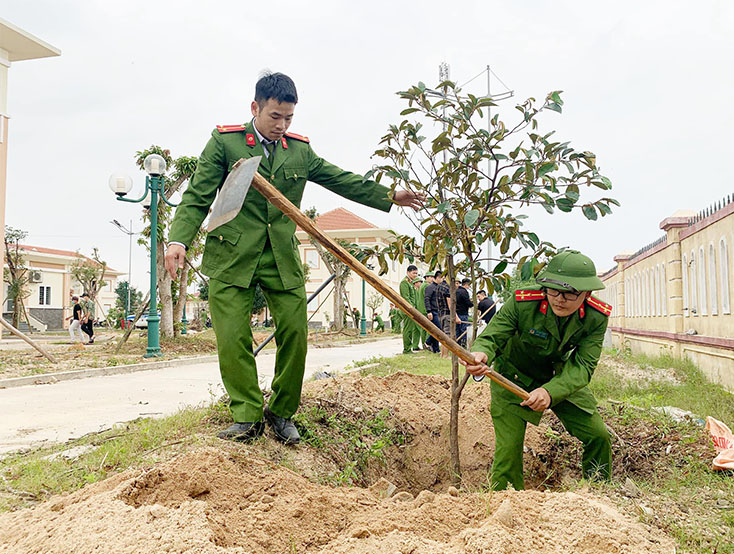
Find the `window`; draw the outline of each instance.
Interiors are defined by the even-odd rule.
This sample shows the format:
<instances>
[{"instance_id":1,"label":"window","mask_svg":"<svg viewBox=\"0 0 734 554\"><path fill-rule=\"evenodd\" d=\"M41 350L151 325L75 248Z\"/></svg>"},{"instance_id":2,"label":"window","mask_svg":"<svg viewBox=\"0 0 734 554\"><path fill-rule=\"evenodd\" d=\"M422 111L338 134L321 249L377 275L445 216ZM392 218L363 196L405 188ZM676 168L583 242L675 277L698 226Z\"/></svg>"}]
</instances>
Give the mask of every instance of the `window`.
<instances>
[{"instance_id":1,"label":"window","mask_svg":"<svg viewBox=\"0 0 734 554\"><path fill-rule=\"evenodd\" d=\"M699 292L698 296L700 303L700 311L701 315L707 315L708 311L708 304L706 290L706 266L705 262L704 247L699 247L699 259L697 265Z\"/></svg>"},{"instance_id":2,"label":"window","mask_svg":"<svg viewBox=\"0 0 734 554\"><path fill-rule=\"evenodd\" d=\"M683 257L682 271L683 305L683 312L685 316L689 316L689 300L688 277L688 264L686 254Z\"/></svg>"},{"instance_id":3,"label":"window","mask_svg":"<svg viewBox=\"0 0 734 554\"><path fill-rule=\"evenodd\" d=\"M317 250L313 249L305 249L305 261L308 267L314 269L318 269L320 265L320 257Z\"/></svg>"},{"instance_id":4,"label":"window","mask_svg":"<svg viewBox=\"0 0 734 554\"><path fill-rule=\"evenodd\" d=\"M690 303L690 310L692 315L698 315L697 289L696 266L696 261L694 255L694 251L690 251L689 274L689 281L690 289L689 293Z\"/></svg>"},{"instance_id":5,"label":"window","mask_svg":"<svg viewBox=\"0 0 734 554\"><path fill-rule=\"evenodd\" d=\"M715 252L713 244L712 242L709 246L709 277L710 281L709 294L709 303L712 315L716 315L718 313L717 277Z\"/></svg>"},{"instance_id":6,"label":"window","mask_svg":"<svg viewBox=\"0 0 734 554\"><path fill-rule=\"evenodd\" d=\"M721 273L722 313L729 314L730 312L729 283L728 275L729 259L727 247L725 239L723 237L720 242L720 267Z\"/></svg>"},{"instance_id":7,"label":"window","mask_svg":"<svg viewBox=\"0 0 734 554\"><path fill-rule=\"evenodd\" d=\"M39 286L39 305L51 305L51 286Z\"/></svg>"}]
</instances>

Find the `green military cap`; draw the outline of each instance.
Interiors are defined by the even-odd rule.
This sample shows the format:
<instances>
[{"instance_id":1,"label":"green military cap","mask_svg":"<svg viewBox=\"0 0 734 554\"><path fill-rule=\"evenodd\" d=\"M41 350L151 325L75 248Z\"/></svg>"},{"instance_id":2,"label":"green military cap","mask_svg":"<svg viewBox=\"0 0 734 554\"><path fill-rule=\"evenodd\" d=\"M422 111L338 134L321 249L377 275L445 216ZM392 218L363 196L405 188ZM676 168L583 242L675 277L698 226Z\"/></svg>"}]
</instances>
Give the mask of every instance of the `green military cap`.
<instances>
[{"instance_id":1,"label":"green military cap","mask_svg":"<svg viewBox=\"0 0 734 554\"><path fill-rule=\"evenodd\" d=\"M537 283L548 288L559 290L568 290L578 292L600 290L606 287L597 275L595 265L591 259L576 250L567 250L558 254L549 261L545 268L540 271L536 278Z\"/></svg>"},{"instance_id":2,"label":"green military cap","mask_svg":"<svg viewBox=\"0 0 734 554\"><path fill-rule=\"evenodd\" d=\"M425 281L424 280L422 277L418 276L414 279L413 279L412 283L421 282Z\"/></svg>"}]
</instances>

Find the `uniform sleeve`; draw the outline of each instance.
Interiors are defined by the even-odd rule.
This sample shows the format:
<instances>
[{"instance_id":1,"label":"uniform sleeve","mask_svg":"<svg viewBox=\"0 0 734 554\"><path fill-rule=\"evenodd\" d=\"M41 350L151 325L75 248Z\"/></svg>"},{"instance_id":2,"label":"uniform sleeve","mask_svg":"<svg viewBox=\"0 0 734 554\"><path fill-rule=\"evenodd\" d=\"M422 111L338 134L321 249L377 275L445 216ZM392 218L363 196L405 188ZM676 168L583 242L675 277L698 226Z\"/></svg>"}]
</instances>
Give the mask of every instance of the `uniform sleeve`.
<instances>
[{"instance_id":1,"label":"uniform sleeve","mask_svg":"<svg viewBox=\"0 0 734 554\"><path fill-rule=\"evenodd\" d=\"M310 149L309 172L309 180L318 184L339 195L354 201L386 212L390 210L393 204L388 197L389 188L370 180L364 181L362 176L343 170L321 158Z\"/></svg>"},{"instance_id":2,"label":"uniform sleeve","mask_svg":"<svg viewBox=\"0 0 734 554\"><path fill-rule=\"evenodd\" d=\"M475 341L472 346L472 350L485 353L488 356L487 365L491 364L494 360L499 352L503 350L510 338L516 334L518 327L518 315L517 304L514 298L503 306Z\"/></svg>"},{"instance_id":3,"label":"uniform sleeve","mask_svg":"<svg viewBox=\"0 0 734 554\"><path fill-rule=\"evenodd\" d=\"M198 161L197 168L186 190L182 196L182 200L176 210L169 235L169 241L183 243L187 248L200 228L216 196L217 191L226 178L228 171L223 147L218 132L214 130Z\"/></svg>"},{"instance_id":4,"label":"uniform sleeve","mask_svg":"<svg viewBox=\"0 0 734 554\"><path fill-rule=\"evenodd\" d=\"M598 363L602 349L604 337L608 321L605 317L579 344L576 349L555 376L543 386L551 396L551 406L555 406L571 395L589 384Z\"/></svg>"},{"instance_id":5,"label":"uniform sleeve","mask_svg":"<svg viewBox=\"0 0 734 554\"><path fill-rule=\"evenodd\" d=\"M410 304L415 307L414 295L411 294L412 287L407 280L403 279L400 284L400 293L401 297L405 299Z\"/></svg>"}]
</instances>

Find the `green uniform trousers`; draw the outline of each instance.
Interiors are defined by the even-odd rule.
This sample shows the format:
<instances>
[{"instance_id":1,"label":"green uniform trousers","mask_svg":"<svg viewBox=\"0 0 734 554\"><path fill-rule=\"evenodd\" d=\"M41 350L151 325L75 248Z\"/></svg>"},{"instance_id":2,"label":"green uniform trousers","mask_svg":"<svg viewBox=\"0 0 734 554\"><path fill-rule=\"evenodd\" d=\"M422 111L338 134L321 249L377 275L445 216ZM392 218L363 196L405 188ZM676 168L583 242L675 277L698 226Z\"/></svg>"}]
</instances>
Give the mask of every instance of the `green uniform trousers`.
<instances>
[{"instance_id":1,"label":"green uniform trousers","mask_svg":"<svg viewBox=\"0 0 734 554\"><path fill-rule=\"evenodd\" d=\"M245 288L225 283L214 279L210 279L209 300L213 326L217 339L219 363L223 383L230 397L230 409L235 422L256 422L263 419L263 396L259 385L252 345L252 332L250 326L251 312L256 284L260 284L275 323L276 361L269 408L277 416L289 418L297 411L300 401L307 348L307 333L306 297L304 285L290 289L284 289L269 241L267 241L259 259L250 287Z\"/></svg>"},{"instance_id":2,"label":"green uniform trousers","mask_svg":"<svg viewBox=\"0 0 734 554\"><path fill-rule=\"evenodd\" d=\"M420 349L420 339L419 326L411 319L407 315L403 315L402 320L403 348L403 353L407 353L412 352L413 349Z\"/></svg>"},{"instance_id":3,"label":"green uniform trousers","mask_svg":"<svg viewBox=\"0 0 734 554\"><path fill-rule=\"evenodd\" d=\"M612 464L611 443L608 431L601 417L596 411L592 414L587 413L568 401L563 401L551 408L571 435L579 439L583 445L582 470L584 477L610 479ZM510 483L516 490L524 490L523 465L523 446L526 427L526 420L509 410L504 410L498 415L494 400L491 407L495 436L495 452L491 475L491 485L494 490L505 490Z\"/></svg>"}]
</instances>

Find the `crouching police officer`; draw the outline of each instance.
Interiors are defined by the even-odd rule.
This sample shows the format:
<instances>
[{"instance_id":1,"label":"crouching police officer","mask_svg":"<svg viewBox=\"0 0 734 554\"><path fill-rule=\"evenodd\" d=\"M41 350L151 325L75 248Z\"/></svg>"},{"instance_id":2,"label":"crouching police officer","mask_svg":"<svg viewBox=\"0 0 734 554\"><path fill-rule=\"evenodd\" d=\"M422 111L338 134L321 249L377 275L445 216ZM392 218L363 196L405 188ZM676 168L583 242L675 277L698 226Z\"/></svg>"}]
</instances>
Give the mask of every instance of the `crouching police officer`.
<instances>
[{"instance_id":1,"label":"crouching police officer","mask_svg":"<svg viewBox=\"0 0 734 554\"><path fill-rule=\"evenodd\" d=\"M608 431L596 408L596 400L587 387L599 360L611 306L591 296L591 291L604 289L591 259L577 251L567 250L555 256L536 278L537 284L515 292L514 297L504 305L473 344L476 365L467 365L467 371L475 377L483 376L486 366L494 362L496 371L529 391L529 397L525 401L495 383L491 383L491 412L495 434L495 453L490 481L494 490L503 490L510 484L517 490L524 489L523 468L523 446L526 423L538 424L545 409L552 409L568 431L583 443L582 471L585 477L607 479L611 476L611 444Z\"/></svg>"}]
</instances>

